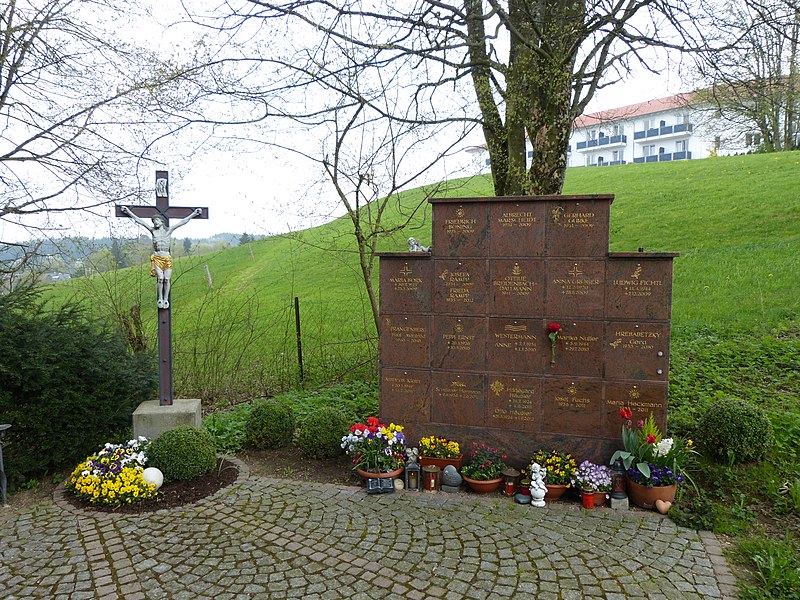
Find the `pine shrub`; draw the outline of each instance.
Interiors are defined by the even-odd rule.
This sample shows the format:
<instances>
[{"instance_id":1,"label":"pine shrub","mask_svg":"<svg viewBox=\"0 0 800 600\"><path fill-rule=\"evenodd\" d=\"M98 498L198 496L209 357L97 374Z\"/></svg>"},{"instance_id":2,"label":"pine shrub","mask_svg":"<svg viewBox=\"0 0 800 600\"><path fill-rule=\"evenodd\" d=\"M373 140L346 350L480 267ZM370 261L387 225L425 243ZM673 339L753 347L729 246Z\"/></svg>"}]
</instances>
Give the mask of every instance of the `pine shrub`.
<instances>
[{"instance_id":1,"label":"pine shrub","mask_svg":"<svg viewBox=\"0 0 800 600\"><path fill-rule=\"evenodd\" d=\"M252 448L263 449L284 447L291 445L295 427L295 418L292 408L288 405L276 400L267 400L254 404L246 425L245 434L245 445Z\"/></svg>"},{"instance_id":2,"label":"pine shrub","mask_svg":"<svg viewBox=\"0 0 800 600\"><path fill-rule=\"evenodd\" d=\"M210 472L216 463L216 456L214 440L208 432L189 426L181 426L163 433L153 441L148 452L147 467L155 467L161 470L167 481L190 480Z\"/></svg>"},{"instance_id":3,"label":"pine shrub","mask_svg":"<svg viewBox=\"0 0 800 600\"><path fill-rule=\"evenodd\" d=\"M87 310L71 305L55 309L45 307L34 290L18 290L0 298L0 422L12 424L4 440L4 463L11 490L59 469L72 468L107 442L130 437L131 414L140 403L155 398L158 382L156 357L150 353L130 353L123 334L98 322Z\"/></svg>"},{"instance_id":4,"label":"pine shrub","mask_svg":"<svg viewBox=\"0 0 800 600\"><path fill-rule=\"evenodd\" d=\"M772 424L763 410L748 402L735 398L726 398L713 402L698 424L698 436L701 448L707 456L717 461L731 464L755 462L763 459L774 444L774 432Z\"/></svg>"},{"instance_id":5,"label":"pine shrub","mask_svg":"<svg viewBox=\"0 0 800 600\"><path fill-rule=\"evenodd\" d=\"M342 453L341 443L342 437L347 433L349 426L349 421L341 411L333 407L321 407L310 412L297 428L296 442L300 449L310 456L324 459L336 457Z\"/></svg>"}]
</instances>

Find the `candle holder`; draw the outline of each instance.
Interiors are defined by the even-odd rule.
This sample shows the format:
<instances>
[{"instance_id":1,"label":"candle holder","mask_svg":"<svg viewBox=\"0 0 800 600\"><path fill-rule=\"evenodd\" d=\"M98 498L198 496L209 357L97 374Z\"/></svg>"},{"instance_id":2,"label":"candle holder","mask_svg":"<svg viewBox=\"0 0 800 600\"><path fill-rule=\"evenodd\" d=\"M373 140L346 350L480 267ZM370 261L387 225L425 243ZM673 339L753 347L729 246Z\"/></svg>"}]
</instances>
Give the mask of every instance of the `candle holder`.
<instances>
[{"instance_id":1,"label":"candle holder","mask_svg":"<svg viewBox=\"0 0 800 600\"><path fill-rule=\"evenodd\" d=\"M405 473L405 489L407 490L420 492L421 488L421 474L420 465L416 462L410 462L406 464Z\"/></svg>"},{"instance_id":2,"label":"candle holder","mask_svg":"<svg viewBox=\"0 0 800 600\"><path fill-rule=\"evenodd\" d=\"M441 468L435 465L426 465L422 468L424 484L424 489L427 491L438 491L441 486Z\"/></svg>"},{"instance_id":3,"label":"candle holder","mask_svg":"<svg viewBox=\"0 0 800 600\"><path fill-rule=\"evenodd\" d=\"M612 466L612 490L610 497L614 499L621 500L627 498L626 489L626 472L621 458L618 458Z\"/></svg>"},{"instance_id":4,"label":"candle holder","mask_svg":"<svg viewBox=\"0 0 800 600\"><path fill-rule=\"evenodd\" d=\"M513 468L507 468L501 472L504 478L503 487L503 494L509 496L515 495L517 486L517 480L520 475L520 472Z\"/></svg>"}]
</instances>

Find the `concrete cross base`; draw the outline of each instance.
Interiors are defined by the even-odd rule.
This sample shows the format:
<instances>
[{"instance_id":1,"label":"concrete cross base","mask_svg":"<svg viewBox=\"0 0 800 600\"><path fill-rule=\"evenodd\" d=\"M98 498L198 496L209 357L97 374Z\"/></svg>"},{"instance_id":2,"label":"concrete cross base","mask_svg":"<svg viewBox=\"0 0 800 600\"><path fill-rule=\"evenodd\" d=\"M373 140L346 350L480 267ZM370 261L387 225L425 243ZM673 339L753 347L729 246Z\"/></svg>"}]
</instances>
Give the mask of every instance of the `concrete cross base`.
<instances>
[{"instance_id":1,"label":"concrete cross base","mask_svg":"<svg viewBox=\"0 0 800 600\"><path fill-rule=\"evenodd\" d=\"M143 436L152 441L165 431L181 426L187 425L197 428L201 427L201 399L174 399L173 404L161 406L158 401L147 401L140 404L133 414L133 437Z\"/></svg>"}]
</instances>

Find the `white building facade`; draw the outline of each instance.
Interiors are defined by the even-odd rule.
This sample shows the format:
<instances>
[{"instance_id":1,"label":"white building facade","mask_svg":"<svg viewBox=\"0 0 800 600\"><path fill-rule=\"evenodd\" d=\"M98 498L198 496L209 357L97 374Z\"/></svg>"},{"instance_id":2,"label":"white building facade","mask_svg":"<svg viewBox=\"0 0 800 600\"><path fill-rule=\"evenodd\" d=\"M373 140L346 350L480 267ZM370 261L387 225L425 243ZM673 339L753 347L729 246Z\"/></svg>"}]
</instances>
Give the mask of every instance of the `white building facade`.
<instances>
[{"instance_id":1,"label":"white building facade","mask_svg":"<svg viewBox=\"0 0 800 600\"><path fill-rule=\"evenodd\" d=\"M691 95L677 95L582 116L577 119L570 137L568 157L568 167L599 166L695 159L748 152L758 140L744 131L735 128L720 118L710 108L691 105Z\"/></svg>"},{"instance_id":2,"label":"white building facade","mask_svg":"<svg viewBox=\"0 0 800 600\"><path fill-rule=\"evenodd\" d=\"M623 165L627 164L699 159L708 157L746 153L753 150L761 142L758 135L735 126L721 118L711 108L692 104L690 94L667 97L581 116L575 122L569 141L567 167ZM466 149L471 161L483 174L490 171L489 153L484 144ZM528 144L527 157L529 165L534 152Z\"/></svg>"}]
</instances>

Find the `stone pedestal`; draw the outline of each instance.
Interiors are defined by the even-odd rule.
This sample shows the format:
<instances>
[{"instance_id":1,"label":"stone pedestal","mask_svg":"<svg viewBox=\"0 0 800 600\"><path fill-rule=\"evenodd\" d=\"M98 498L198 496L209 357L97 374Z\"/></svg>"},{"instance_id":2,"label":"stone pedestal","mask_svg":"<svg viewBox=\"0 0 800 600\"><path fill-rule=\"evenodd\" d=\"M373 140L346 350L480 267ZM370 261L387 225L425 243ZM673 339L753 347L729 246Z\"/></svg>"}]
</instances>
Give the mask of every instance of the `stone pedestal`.
<instances>
[{"instance_id":1,"label":"stone pedestal","mask_svg":"<svg viewBox=\"0 0 800 600\"><path fill-rule=\"evenodd\" d=\"M621 509L624 510L629 510L629 501L628 497L623 498L619 499L611 497L610 500L610 508L617 510Z\"/></svg>"},{"instance_id":2,"label":"stone pedestal","mask_svg":"<svg viewBox=\"0 0 800 600\"><path fill-rule=\"evenodd\" d=\"M145 401L133 412L133 437L143 436L152 441L165 431L181 426L188 425L200 429L202 419L201 412L201 399L175 399L173 404L163 406L157 401Z\"/></svg>"}]
</instances>

